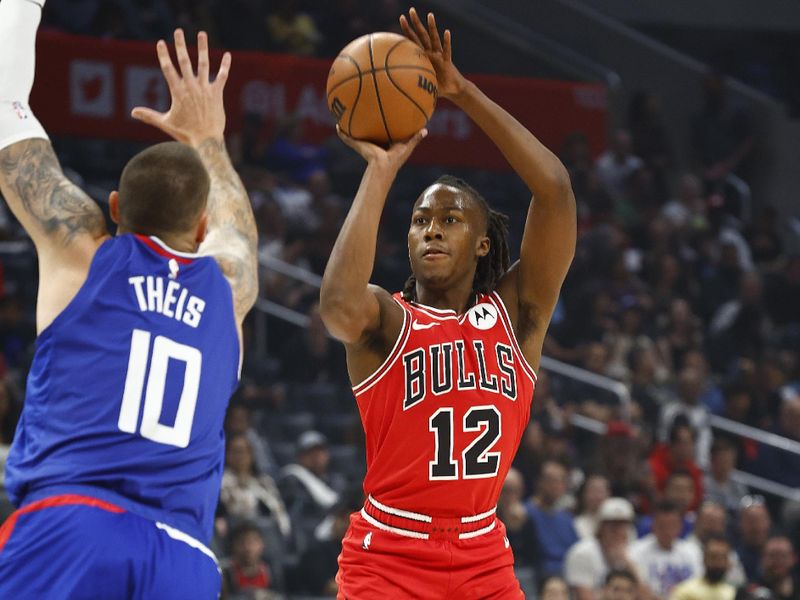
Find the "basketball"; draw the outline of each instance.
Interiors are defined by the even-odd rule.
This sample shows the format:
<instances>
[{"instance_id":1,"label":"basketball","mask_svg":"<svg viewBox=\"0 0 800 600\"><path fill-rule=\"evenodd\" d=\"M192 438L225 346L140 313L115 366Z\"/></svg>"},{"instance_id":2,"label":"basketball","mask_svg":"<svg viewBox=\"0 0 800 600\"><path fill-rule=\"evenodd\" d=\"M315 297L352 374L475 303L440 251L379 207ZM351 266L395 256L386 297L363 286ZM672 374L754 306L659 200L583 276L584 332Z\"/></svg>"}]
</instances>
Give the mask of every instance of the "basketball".
<instances>
[{"instance_id":1,"label":"basketball","mask_svg":"<svg viewBox=\"0 0 800 600\"><path fill-rule=\"evenodd\" d=\"M351 42L337 56L329 72L326 91L328 106L340 128L351 137L380 144L389 144L408 139L425 125L433 114L437 97L437 81L434 69L422 50L413 42L398 34L381 32L365 35Z\"/></svg>"}]
</instances>

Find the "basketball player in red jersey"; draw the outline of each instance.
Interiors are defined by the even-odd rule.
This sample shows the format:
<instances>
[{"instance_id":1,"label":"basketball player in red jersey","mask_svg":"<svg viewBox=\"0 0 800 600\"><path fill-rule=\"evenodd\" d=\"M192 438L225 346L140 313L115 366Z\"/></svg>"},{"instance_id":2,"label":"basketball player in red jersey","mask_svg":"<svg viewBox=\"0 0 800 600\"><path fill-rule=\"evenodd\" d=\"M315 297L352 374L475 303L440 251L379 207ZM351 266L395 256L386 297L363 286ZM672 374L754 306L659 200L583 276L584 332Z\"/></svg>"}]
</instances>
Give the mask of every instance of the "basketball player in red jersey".
<instances>
[{"instance_id":1,"label":"basketball player in red jersey","mask_svg":"<svg viewBox=\"0 0 800 600\"><path fill-rule=\"evenodd\" d=\"M461 180L446 176L424 190L414 205L408 237L412 275L402 293L393 295L368 283L374 264L378 227L387 194L400 167L425 134L424 129L409 141L386 149L339 135L368 161L360 187L326 266L321 293L321 314L330 333L346 344L348 367L366 434L367 470L364 486L367 498L364 508L353 516L339 560L339 598L362 600L412 598L446 599L523 598L513 573L513 554L494 511L499 493L527 423L543 341L563 281L574 254L576 234L575 202L568 175L561 162L515 119L464 78L451 61L451 32L440 38L433 15L429 13L426 27L413 9L400 19L404 34L423 48L436 70L440 94L457 104L494 142L534 195L527 216L519 261L510 266L504 216L491 210L480 195Z\"/></svg>"}]
</instances>

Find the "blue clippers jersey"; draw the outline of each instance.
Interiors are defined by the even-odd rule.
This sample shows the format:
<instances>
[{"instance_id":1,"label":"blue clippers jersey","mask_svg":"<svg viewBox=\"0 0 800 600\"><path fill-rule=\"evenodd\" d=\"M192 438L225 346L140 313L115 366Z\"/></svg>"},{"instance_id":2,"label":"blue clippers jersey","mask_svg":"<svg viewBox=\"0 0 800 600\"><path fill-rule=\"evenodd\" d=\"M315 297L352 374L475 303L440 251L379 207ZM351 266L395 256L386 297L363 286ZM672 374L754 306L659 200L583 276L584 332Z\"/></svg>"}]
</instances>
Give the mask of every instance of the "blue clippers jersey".
<instances>
[{"instance_id":1,"label":"blue clippers jersey","mask_svg":"<svg viewBox=\"0 0 800 600\"><path fill-rule=\"evenodd\" d=\"M210 539L223 469L224 449L223 421L228 401L238 383L239 345L230 286L213 258L174 253L156 239L126 234L104 242L95 254L86 282L64 311L40 334L28 379L25 405L7 462L6 485L12 501L17 505L56 493L80 492L107 500L150 519L166 523L207 543Z\"/></svg>"}]
</instances>

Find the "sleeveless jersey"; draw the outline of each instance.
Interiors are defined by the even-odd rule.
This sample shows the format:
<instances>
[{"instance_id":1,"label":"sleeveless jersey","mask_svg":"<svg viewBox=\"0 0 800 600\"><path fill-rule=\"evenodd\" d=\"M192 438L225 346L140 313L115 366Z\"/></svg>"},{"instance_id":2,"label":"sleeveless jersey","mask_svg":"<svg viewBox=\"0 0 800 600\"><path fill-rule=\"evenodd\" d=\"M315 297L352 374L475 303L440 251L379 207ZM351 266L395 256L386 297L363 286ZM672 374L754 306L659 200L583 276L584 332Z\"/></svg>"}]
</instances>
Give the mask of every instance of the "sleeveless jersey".
<instances>
[{"instance_id":1,"label":"sleeveless jersey","mask_svg":"<svg viewBox=\"0 0 800 600\"><path fill-rule=\"evenodd\" d=\"M214 258L174 252L156 238L127 234L105 241L96 252L86 280L74 298L37 339L34 359L28 376L25 403L7 461L5 482L12 502L18 505L59 493L82 493L97 497L184 532L204 542L210 541L223 468L224 448L223 421L228 401L238 383L240 354L231 289Z\"/></svg>"},{"instance_id":2,"label":"sleeveless jersey","mask_svg":"<svg viewBox=\"0 0 800 600\"><path fill-rule=\"evenodd\" d=\"M366 434L367 472L364 483L365 493L394 508L440 517L455 517L480 514L494 507L528 421L536 376L524 358L515 338L507 312L498 294L479 295L476 305L462 315L404 301L399 293L393 297L405 312L402 330L393 349L381 367L371 376L353 388Z\"/></svg>"}]
</instances>

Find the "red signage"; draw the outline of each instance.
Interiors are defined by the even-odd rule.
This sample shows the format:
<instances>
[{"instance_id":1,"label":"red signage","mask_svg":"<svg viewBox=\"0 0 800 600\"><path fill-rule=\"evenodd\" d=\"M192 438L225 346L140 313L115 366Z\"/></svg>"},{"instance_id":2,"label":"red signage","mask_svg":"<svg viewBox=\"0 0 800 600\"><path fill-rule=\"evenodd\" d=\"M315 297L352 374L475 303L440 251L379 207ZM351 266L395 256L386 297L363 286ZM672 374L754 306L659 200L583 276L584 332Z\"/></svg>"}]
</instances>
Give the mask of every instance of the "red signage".
<instances>
[{"instance_id":1,"label":"red signage","mask_svg":"<svg viewBox=\"0 0 800 600\"><path fill-rule=\"evenodd\" d=\"M107 40L42 31L37 46L37 75L30 102L47 131L61 135L161 141L164 135L130 118L133 106L143 105L162 110L168 109L169 94L158 67L154 43ZM269 127L284 116L295 115L303 120L304 139L315 144L334 134L333 121L326 104L325 87L330 60L249 52L235 52L230 76L226 89L228 132L238 131L243 115L258 114ZM558 151L566 135L574 131L582 131L588 136L593 151L598 154L605 145L606 119L606 90L599 85L488 75L471 75L472 79L494 100L511 112L549 147ZM448 102L441 100L428 127L430 134L411 158L417 163L497 169L509 168L502 156L464 113ZM218 64L221 52L212 53L212 65Z\"/></svg>"}]
</instances>

